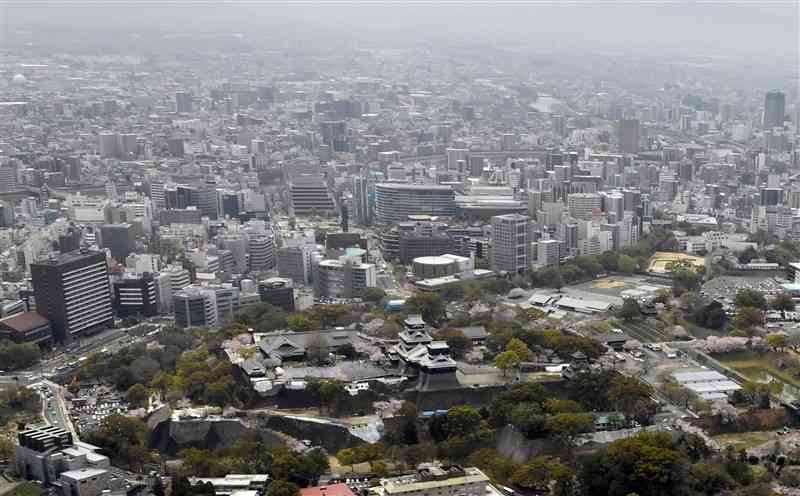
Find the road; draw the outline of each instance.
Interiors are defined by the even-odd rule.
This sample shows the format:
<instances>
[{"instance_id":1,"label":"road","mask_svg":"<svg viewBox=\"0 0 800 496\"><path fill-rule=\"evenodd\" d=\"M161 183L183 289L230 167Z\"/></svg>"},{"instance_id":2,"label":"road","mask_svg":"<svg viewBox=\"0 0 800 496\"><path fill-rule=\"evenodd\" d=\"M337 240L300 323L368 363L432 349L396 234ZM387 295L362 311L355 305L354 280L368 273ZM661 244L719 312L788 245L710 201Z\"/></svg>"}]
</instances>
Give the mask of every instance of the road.
<instances>
[{"instance_id":1,"label":"road","mask_svg":"<svg viewBox=\"0 0 800 496\"><path fill-rule=\"evenodd\" d=\"M23 386L37 382L44 378L48 378L60 373L68 372L78 366L80 359L100 351L114 353L128 346L147 340L147 336L134 337L129 334L129 330L138 328L138 325L133 327L108 329L95 335L84 338L61 351L47 357L34 366L27 369L0 374L0 383L12 383ZM163 328L163 324L149 323L156 326L159 331ZM142 325L148 325L145 321Z\"/></svg>"},{"instance_id":2,"label":"road","mask_svg":"<svg viewBox=\"0 0 800 496\"><path fill-rule=\"evenodd\" d=\"M47 380L44 380L31 384L30 387L38 392L41 398L42 404L42 418L46 424L66 429L72 433L74 440L78 439L77 433L71 420L64 396L64 387Z\"/></svg>"}]
</instances>

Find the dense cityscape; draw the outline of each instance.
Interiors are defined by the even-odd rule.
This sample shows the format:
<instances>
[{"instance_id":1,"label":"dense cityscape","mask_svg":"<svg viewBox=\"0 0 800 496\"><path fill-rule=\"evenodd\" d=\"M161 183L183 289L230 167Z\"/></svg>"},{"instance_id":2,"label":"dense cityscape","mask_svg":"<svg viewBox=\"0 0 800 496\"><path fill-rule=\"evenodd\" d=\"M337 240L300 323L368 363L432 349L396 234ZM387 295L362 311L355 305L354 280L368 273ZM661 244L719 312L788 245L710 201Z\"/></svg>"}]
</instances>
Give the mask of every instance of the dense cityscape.
<instances>
[{"instance_id":1,"label":"dense cityscape","mask_svg":"<svg viewBox=\"0 0 800 496\"><path fill-rule=\"evenodd\" d=\"M660 28L638 46L614 45L612 17L625 20L635 6L603 7L608 45L542 31L538 44L522 40L512 24L491 43L476 6L464 5L468 25L418 37L391 32L393 5L375 5L384 21L371 25L355 5L325 6L335 21L324 29L306 18L310 3L295 18L266 2L173 4L185 26L155 4L128 2L128 12L98 2L67 9L33 1L28 17L8 3L0 49L0 496L515 496L800 495L800 218L800 72L797 4L782 17L797 42L758 56L725 46L655 47ZM731 9L752 9L754 25L766 13L756 5L672 5L688 19L712 9L724 28ZM534 17L537 3L511 5ZM687 20L687 40L702 39ZM410 22L397 11L396 26Z\"/></svg>"}]
</instances>

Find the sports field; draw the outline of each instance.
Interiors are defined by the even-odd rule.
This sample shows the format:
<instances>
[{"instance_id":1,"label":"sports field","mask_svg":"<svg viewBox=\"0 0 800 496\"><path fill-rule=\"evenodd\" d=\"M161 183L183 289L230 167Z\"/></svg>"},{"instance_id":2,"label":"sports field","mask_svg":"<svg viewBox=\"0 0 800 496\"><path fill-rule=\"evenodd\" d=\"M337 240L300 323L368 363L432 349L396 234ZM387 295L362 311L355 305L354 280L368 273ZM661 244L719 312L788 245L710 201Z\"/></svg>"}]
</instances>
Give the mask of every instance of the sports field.
<instances>
[{"instance_id":1,"label":"sports field","mask_svg":"<svg viewBox=\"0 0 800 496\"><path fill-rule=\"evenodd\" d=\"M659 273L663 274L668 272L667 268L670 263L678 261L686 261L696 268L705 266L705 258L694 256L683 253L675 252L656 252L651 259L649 265L649 271L655 273Z\"/></svg>"}]
</instances>

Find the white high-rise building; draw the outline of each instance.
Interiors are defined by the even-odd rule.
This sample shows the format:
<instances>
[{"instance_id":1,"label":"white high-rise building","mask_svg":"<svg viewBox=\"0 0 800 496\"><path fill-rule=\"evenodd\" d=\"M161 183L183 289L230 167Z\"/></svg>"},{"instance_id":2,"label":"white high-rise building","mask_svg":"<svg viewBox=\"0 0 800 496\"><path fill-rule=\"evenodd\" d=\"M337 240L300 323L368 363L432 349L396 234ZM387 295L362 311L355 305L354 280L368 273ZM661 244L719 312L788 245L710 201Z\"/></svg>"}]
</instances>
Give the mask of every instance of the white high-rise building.
<instances>
[{"instance_id":1,"label":"white high-rise building","mask_svg":"<svg viewBox=\"0 0 800 496\"><path fill-rule=\"evenodd\" d=\"M530 217L518 214L508 214L491 217L492 239L492 269L496 271L503 271L513 273L522 273L530 268Z\"/></svg>"}]
</instances>

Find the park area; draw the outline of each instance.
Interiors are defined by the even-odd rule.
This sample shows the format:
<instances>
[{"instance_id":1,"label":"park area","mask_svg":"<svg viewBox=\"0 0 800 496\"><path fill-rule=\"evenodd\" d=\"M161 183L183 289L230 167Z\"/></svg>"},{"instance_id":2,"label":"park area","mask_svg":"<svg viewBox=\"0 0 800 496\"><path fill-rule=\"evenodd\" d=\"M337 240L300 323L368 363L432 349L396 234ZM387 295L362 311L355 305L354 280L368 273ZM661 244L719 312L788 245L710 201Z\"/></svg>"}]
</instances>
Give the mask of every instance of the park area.
<instances>
[{"instance_id":1,"label":"park area","mask_svg":"<svg viewBox=\"0 0 800 496\"><path fill-rule=\"evenodd\" d=\"M656 252L650 260L649 265L649 272L656 274L665 274L669 272L668 268L671 263L676 262L687 262L696 269L704 266L705 262L704 258L677 252Z\"/></svg>"},{"instance_id":2,"label":"park area","mask_svg":"<svg viewBox=\"0 0 800 496\"><path fill-rule=\"evenodd\" d=\"M751 381L763 383L780 383L780 391L776 391L782 399L792 401L800 400L800 356L793 352L779 352L742 351L733 353L715 354L711 356L724 365L742 374Z\"/></svg>"}]
</instances>

